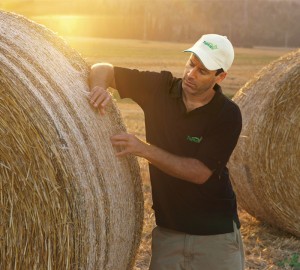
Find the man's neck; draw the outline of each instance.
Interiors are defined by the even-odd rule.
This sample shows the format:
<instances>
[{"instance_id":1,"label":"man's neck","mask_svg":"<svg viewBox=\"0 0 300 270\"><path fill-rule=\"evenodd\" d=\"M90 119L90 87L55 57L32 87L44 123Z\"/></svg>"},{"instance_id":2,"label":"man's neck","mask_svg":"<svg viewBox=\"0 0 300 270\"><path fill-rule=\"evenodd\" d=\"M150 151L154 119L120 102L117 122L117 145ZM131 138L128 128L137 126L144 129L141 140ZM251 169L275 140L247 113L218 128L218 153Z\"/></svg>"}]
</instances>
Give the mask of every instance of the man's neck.
<instances>
[{"instance_id":1,"label":"man's neck","mask_svg":"<svg viewBox=\"0 0 300 270\"><path fill-rule=\"evenodd\" d=\"M203 106L209 103L213 98L215 94L215 90L213 88L209 90L208 90L199 96L195 95L190 95L186 93L183 90L183 96L182 94L184 104L185 104L187 112L189 112L195 109Z\"/></svg>"}]
</instances>

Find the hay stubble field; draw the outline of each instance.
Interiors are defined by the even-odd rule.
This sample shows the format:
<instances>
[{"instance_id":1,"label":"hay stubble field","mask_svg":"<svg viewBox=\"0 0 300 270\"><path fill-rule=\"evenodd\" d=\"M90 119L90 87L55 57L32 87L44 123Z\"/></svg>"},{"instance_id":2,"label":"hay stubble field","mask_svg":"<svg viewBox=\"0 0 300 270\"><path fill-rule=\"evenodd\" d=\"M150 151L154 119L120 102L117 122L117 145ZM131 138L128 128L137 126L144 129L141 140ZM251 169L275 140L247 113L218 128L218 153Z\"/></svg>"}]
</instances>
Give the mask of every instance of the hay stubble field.
<instances>
[{"instance_id":1,"label":"hay stubble field","mask_svg":"<svg viewBox=\"0 0 300 270\"><path fill-rule=\"evenodd\" d=\"M109 62L114 65L153 71L170 70L176 76L181 76L186 61L189 55L181 52L192 44L144 41L130 40L97 39L91 38L65 38L70 45L82 54L82 55L89 64L93 64L97 62ZM255 269L300 269L300 239L274 228L267 224L254 218L242 209L239 210L242 226L241 230L245 245L246 265L246 270ZM251 49L237 48L235 61L226 79L222 84L224 93L231 97L250 79L263 67L280 56L292 50L293 49L273 48L255 48ZM155 225L153 212L151 208L152 203L151 198L151 190L147 165L146 160L139 159L141 170L145 203L144 220L144 227L142 237L142 241L139 250L134 270L147 270L151 254L151 230ZM145 139L145 131L143 113L141 109L135 104L129 100L121 100L116 99L125 123L129 132L136 134L140 139Z\"/></svg>"}]
</instances>

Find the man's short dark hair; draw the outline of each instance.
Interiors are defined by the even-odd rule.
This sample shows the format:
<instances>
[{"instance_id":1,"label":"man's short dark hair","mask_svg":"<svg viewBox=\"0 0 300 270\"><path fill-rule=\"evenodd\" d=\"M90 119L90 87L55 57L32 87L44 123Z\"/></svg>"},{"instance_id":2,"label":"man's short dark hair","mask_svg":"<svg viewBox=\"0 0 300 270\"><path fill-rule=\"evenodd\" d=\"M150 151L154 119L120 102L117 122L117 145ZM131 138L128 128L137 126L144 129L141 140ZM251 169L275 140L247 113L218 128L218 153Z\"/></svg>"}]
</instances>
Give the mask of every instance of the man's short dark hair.
<instances>
[{"instance_id":1,"label":"man's short dark hair","mask_svg":"<svg viewBox=\"0 0 300 270\"><path fill-rule=\"evenodd\" d=\"M223 72L225 71L221 68L217 70L215 76L217 76Z\"/></svg>"}]
</instances>

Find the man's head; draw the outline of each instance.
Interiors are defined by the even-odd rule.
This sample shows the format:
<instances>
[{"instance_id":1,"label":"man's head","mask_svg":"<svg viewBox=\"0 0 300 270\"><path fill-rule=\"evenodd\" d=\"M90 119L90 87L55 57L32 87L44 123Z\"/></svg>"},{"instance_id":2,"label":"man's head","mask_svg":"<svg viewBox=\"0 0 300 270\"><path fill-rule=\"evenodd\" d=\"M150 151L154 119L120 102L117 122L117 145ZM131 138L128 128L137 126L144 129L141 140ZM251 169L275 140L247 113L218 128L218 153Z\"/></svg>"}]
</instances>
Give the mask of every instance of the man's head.
<instances>
[{"instance_id":1,"label":"man's head","mask_svg":"<svg viewBox=\"0 0 300 270\"><path fill-rule=\"evenodd\" d=\"M208 34L202 36L193 46L184 52L192 52L203 64L208 70L216 70L223 69L226 73L231 66L233 62L234 58L234 51L233 47L231 43L227 38L227 37L215 34Z\"/></svg>"},{"instance_id":2,"label":"man's head","mask_svg":"<svg viewBox=\"0 0 300 270\"><path fill-rule=\"evenodd\" d=\"M192 54L187 62L184 70L182 83L183 91L186 95L200 96L206 92L213 93L213 87L217 84L221 83L225 78L234 58L234 53L233 48L230 42L226 37L214 34L203 35L190 49L185 50L185 52L191 52Z\"/></svg>"}]
</instances>

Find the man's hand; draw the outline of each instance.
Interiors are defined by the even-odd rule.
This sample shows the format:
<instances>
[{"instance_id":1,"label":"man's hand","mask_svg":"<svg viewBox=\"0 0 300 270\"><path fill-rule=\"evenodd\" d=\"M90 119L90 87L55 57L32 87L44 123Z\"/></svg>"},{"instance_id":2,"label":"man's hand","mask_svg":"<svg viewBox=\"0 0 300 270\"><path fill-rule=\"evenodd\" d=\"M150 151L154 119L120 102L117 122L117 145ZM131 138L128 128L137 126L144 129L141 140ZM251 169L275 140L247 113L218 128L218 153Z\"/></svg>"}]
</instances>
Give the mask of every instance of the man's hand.
<instances>
[{"instance_id":1,"label":"man's hand","mask_svg":"<svg viewBox=\"0 0 300 270\"><path fill-rule=\"evenodd\" d=\"M113 146L122 148L115 156L123 156L128 154L132 154L146 159L156 167L167 174L196 184L202 184L206 182L212 174L212 171L208 167L198 160L193 158L188 158L175 155L153 145L144 142L140 140L134 135L125 133L120 133L122 134L115 135L111 137L111 141Z\"/></svg>"},{"instance_id":2,"label":"man's hand","mask_svg":"<svg viewBox=\"0 0 300 270\"><path fill-rule=\"evenodd\" d=\"M90 103L93 107L98 108L99 108L100 113L103 115L105 114L105 108L107 104L112 100L111 95L107 90L102 87L98 86L96 86L92 88L91 91L88 96Z\"/></svg>"},{"instance_id":3,"label":"man's hand","mask_svg":"<svg viewBox=\"0 0 300 270\"><path fill-rule=\"evenodd\" d=\"M149 146L148 144L144 142L139 139L134 135L126 133L122 133L111 137L111 141L113 146L119 146L121 147L121 151L120 151L115 155L118 156L123 156L128 154L132 154L137 156L144 157L146 153Z\"/></svg>"}]
</instances>

